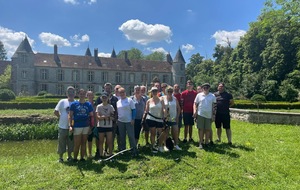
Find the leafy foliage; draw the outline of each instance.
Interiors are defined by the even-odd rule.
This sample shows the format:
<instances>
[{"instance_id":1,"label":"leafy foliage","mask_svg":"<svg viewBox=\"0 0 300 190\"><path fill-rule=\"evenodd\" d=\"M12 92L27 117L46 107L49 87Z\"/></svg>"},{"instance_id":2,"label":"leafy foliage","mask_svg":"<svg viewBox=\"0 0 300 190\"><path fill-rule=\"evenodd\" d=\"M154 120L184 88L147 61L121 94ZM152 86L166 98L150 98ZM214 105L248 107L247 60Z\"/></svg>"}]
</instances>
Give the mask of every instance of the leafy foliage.
<instances>
[{"instance_id":1,"label":"leafy foliage","mask_svg":"<svg viewBox=\"0 0 300 190\"><path fill-rule=\"evenodd\" d=\"M9 89L10 87L11 71L11 65L8 65L5 69L3 74L1 75L0 76L0 89Z\"/></svg>"},{"instance_id":2,"label":"leafy foliage","mask_svg":"<svg viewBox=\"0 0 300 190\"><path fill-rule=\"evenodd\" d=\"M12 91L8 89L0 89L0 100L3 101L7 101L15 99L16 97L13 91Z\"/></svg>"},{"instance_id":3,"label":"leafy foliage","mask_svg":"<svg viewBox=\"0 0 300 190\"><path fill-rule=\"evenodd\" d=\"M4 45L0 39L0 61L3 60L7 60L7 55L6 57L7 53L5 49L4 46Z\"/></svg>"}]
</instances>

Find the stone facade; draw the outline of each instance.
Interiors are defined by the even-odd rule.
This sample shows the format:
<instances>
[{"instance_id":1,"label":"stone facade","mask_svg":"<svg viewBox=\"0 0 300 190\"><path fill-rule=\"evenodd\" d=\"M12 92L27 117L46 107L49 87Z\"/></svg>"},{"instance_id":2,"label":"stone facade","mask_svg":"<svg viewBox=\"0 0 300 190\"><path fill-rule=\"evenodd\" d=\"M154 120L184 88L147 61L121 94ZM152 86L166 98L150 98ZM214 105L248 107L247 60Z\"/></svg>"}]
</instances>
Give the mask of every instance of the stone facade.
<instances>
[{"instance_id":1,"label":"stone facade","mask_svg":"<svg viewBox=\"0 0 300 190\"><path fill-rule=\"evenodd\" d=\"M111 58L102 57L98 57L98 49L94 50L93 56L88 48L85 55L80 56L76 55L70 55L58 54L58 48L55 44L53 54L41 53L34 53L32 50L27 38L25 38L21 43L12 57L11 66L12 64L12 73L11 86L16 95L35 95L41 91L47 91L48 93L60 95L65 94L65 89L70 85L78 89L82 88L87 90L91 90L95 92L102 92L103 86L107 81L114 85L119 84L125 88L128 96L132 93L134 85L145 85L149 87L153 79L156 77L162 82L172 85L176 83L184 88L186 80L185 75L185 61L179 48L174 61L168 53L166 61L129 60L126 53L124 59L116 58L114 49Z\"/></svg>"}]
</instances>

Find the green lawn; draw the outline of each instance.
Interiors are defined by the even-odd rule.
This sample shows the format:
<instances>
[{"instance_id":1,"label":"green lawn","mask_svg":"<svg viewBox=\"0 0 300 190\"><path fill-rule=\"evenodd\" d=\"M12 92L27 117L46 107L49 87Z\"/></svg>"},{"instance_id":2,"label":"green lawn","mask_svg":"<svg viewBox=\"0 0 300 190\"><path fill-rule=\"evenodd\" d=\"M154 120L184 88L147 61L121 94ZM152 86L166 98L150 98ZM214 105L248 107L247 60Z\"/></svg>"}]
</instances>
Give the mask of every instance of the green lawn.
<instances>
[{"instance_id":1,"label":"green lawn","mask_svg":"<svg viewBox=\"0 0 300 190\"><path fill-rule=\"evenodd\" d=\"M57 142L48 140L17 142L0 142L0 189L126 189L300 189L300 150L299 146L300 128L296 126L262 124L258 125L233 120L232 125L234 146L230 147L225 142L225 133L223 133L223 143L216 144L214 147L201 150L197 148L197 143L179 144L184 150L167 153L152 154L146 147L141 149L139 158L132 158L127 154L118 157L114 162L98 163L93 160L89 160L84 163L57 163L56 146ZM193 139L198 139L195 130Z\"/></svg>"}]
</instances>

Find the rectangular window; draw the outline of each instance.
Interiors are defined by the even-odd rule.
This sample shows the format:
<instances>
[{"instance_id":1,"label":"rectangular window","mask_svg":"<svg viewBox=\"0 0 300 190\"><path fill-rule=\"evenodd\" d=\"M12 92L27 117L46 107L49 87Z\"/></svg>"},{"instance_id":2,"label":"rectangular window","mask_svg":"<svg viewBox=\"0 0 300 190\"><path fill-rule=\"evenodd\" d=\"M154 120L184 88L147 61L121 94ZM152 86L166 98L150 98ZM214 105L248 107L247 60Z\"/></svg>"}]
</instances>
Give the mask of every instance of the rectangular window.
<instances>
[{"instance_id":1,"label":"rectangular window","mask_svg":"<svg viewBox=\"0 0 300 190\"><path fill-rule=\"evenodd\" d=\"M119 72L117 72L115 78L116 83L121 83L121 73Z\"/></svg>"},{"instance_id":2,"label":"rectangular window","mask_svg":"<svg viewBox=\"0 0 300 190\"><path fill-rule=\"evenodd\" d=\"M49 76L49 73L48 69L41 69L40 72L40 79L43 80L48 80Z\"/></svg>"},{"instance_id":3,"label":"rectangular window","mask_svg":"<svg viewBox=\"0 0 300 190\"><path fill-rule=\"evenodd\" d=\"M141 82L145 84L147 83L147 74L142 74L141 77Z\"/></svg>"},{"instance_id":4,"label":"rectangular window","mask_svg":"<svg viewBox=\"0 0 300 190\"><path fill-rule=\"evenodd\" d=\"M56 93L59 95L64 95L65 93L64 85L60 84L57 84L56 87Z\"/></svg>"},{"instance_id":5,"label":"rectangular window","mask_svg":"<svg viewBox=\"0 0 300 190\"><path fill-rule=\"evenodd\" d=\"M22 69L21 75L22 79L26 79L27 77L27 71L23 70Z\"/></svg>"},{"instance_id":6,"label":"rectangular window","mask_svg":"<svg viewBox=\"0 0 300 190\"><path fill-rule=\"evenodd\" d=\"M90 82L93 82L94 80L94 71L88 71L88 73L87 78L88 76L87 80Z\"/></svg>"},{"instance_id":7,"label":"rectangular window","mask_svg":"<svg viewBox=\"0 0 300 190\"><path fill-rule=\"evenodd\" d=\"M88 91L90 91L94 92L94 85L88 85L87 88Z\"/></svg>"},{"instance_id":8,"label":"rectangular window","mask_svg":"<svg viewBox=\"0 0 300 190\"><path fill-rule=\"evenodd\" d=\"M58 69L60 70L57 70L57 81L64 81L64 71L62 69Z\"/></svg>"},{"instance_id":9,"label":"rectangular window","mask_svg":"<svg viewBox=\"0 0 300 190\"><path fill-rule=\"evenodd\" d=\"M107 82L108 80L108 72L103 72L102 79L103 82Z\"/></svg>"},{"instance_id":10,"label":"rectangular window","mask_svg":"<svg viewBox=\"0 0 300 190\"><path fill-rule=\"evenodd\" d=\"M130 73L129 76L129 81L130 83L134 83L135 81L135 74L134 73Z\"/></svg>"},{"instance_id":11,"label":"rectangular window","mask_svg":"<svg viewBox=\"0 0 300 190\"><path fill-rule=\"evenodd\" d=\"M168 83L169 82L168 79L168 75L163 75L163 83Z\"/></svg>"},{"instance_id":12,"label":"rectangular window","mask_svg":"<svg viewBox=\"0 0 300 190\"><path fill-rule=\"evenodd\" d=\"M72 81L79 81L80 79L80 74L78 70L73 70L72 73Z\"/></svg>"},{"instance_id":13,"label":"rectangular window","mask_svg":"<svg viewBox=\"0 0 300 190\"><path fill-rule=\"evenodd\" d=\"M40 85L40 91L44 91L48 92L48 85L43 83L41 84Z\"/></svg>"}]
</instances>

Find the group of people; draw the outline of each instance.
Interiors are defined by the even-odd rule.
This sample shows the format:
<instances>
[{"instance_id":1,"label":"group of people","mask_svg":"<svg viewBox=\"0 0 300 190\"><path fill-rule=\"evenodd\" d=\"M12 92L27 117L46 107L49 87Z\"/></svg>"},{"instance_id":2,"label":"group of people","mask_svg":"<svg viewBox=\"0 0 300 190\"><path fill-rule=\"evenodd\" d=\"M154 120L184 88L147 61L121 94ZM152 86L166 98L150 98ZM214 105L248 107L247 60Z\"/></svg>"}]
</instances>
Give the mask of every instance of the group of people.
<instances>
[{"instance_id":1,"label":"group of people","mask_svg":"<svg viewBox=\"0 0 300 190\"><path fill-rule=\"evenodd\" d=\"M208 144L213 144L211 124L214 120L217 128L218 141L221 141L221 127L225 128L228 139L228 143L231 144L231 138L229 108L233 103L232 95L228 93L224 90L224 83L218 84L218 90L215 94L209 93L210 85L207 83L197 87L197 91L193 90L193 83L189 80L187 83L187 89L180 93L180 88L178 84L171 86L166 84L157 82L153 84L148 92L146 86L135 86L133 95L128 97L124 88L117 84L114 89L111 83L104 84L104 91L94 102L94 96L93 92L80 89L78 93L79 100L74 99L76 94L75 90L71 85L66 90L67 98L59 101L55 108L54 113L59 119L58 142L58 146L59 162L63 162L63 153L68 152L68 161L84 161L86 157L92 157L92 142L95 138L96 150L95 158L109 157L113 155L114 145L114 140L117 140L118 151L126 150L126 140L128 136L130 146L130 150L133 156L138 156L139 140L142 130L145 136L146 146L150 147L153 153L169 151L166 141L171 134L175 150L182 150L179 146L179 136L183 118L184 130L184 136L183 143L187 143L187 137L189 134L189 141L194 141L192 137L192 133L194 122L196 121L198 130L199 140L199 148L201 149ZM80 160L78 158L80 151Z\"/></svg>"}]
</instances>

